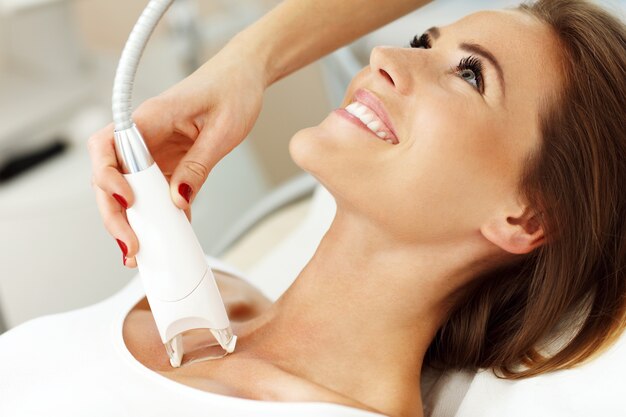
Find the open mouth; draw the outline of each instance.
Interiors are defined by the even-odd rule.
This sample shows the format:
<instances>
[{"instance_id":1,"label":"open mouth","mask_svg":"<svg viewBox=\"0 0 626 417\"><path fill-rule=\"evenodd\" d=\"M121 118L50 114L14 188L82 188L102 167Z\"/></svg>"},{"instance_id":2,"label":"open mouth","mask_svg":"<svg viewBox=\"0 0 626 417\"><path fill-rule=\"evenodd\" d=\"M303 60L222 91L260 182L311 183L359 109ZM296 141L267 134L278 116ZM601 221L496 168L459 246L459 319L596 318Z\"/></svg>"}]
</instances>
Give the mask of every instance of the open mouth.
<instances>
[{"instance_id":1,"label":"open mouth","mask_svg":"<svg viewBox=\"0 0 626 417\"><path fill-rule=\"evenodd\" d=\"M363 89L359 89L355 94L354 101L345 108L347 112L356 118L370 131L378 138L390 144L394 145L400 143L393 131L386 122L388 119L381 104L375 96Z\"/></svg>"}]
</instances>

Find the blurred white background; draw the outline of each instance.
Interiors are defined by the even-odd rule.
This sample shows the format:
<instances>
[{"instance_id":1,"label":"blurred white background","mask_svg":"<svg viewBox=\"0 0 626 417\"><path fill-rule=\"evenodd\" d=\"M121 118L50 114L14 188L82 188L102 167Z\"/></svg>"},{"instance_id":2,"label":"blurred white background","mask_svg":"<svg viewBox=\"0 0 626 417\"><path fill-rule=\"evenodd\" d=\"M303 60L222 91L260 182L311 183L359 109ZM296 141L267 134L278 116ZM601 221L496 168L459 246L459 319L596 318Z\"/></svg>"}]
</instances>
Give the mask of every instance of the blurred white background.
<instances>
[{"instance_id":1,"label":"blurred white background","mask_svg":"<svg viewBox=\"0 0 626 417\"><path fill-rule=\"evenodd\" d=\"M110 96L114 71L124 42L147 0L0 0L0 332L37 316L79 308L104 299L122 287L137 272L123 268L121 254L114 240L106 232L99 217L90 183L91 175L86 143L90 134L110 122ZM511 0L439 0L389 25L272 86L266 94L263 111L249 138L214 169L194 204L193 226L206 252L214 255L221 240L235 221L278 185L301 173L289 158L287 147L289 139L298 129L316 124L340 101L348 81L367 60L371 47L381 44L406 46L413 35L431 26L446 24L477 9L506 7L519 3ZM277 4L279 0L177 0L151 39L139 68L134 95L135 104L159 93L197 68L237 32ZM33 156L46 152L55 155L12 177L9 168L26 155ZM611 10L626 14L626 0L603 0Z\"/></svg>"}]
</instances>

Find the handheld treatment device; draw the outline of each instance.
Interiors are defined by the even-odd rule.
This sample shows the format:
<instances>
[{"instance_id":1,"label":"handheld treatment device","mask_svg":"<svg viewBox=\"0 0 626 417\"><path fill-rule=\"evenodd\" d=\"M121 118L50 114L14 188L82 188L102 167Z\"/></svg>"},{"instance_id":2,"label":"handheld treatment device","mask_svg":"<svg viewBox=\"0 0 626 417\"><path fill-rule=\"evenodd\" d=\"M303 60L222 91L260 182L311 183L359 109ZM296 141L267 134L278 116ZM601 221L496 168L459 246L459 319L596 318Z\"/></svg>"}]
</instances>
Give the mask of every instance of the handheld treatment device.
<instances>
[{"instance_id":1,"label":"handheld treatment device","mask_svg":"<svg viewBox=\"0 0 626 417\"><path fill-rule=\"evenodd\" d=\"M203 357L194 361L218 358L234 351L237 337L233 334L221 296L200 244L184 212L175 206L171 198L169 184L150 154L141 134L131 119L131 92L140 57L154 28L173 0L151 0L135 25L124 48L115 77L113 93L113 115L115 126L115 146L118 160L125 178L134 192L135 202L127 211L127 218L139 241L139 249L136 258L140 275L160 336L173 367L181 366L185 349L184 336L197 339L197 329L210 329L205 333L209 338L213 336L221 347L220 355ZM206 346L218 346L214 343Z\"/></svg>"}]
</instances>

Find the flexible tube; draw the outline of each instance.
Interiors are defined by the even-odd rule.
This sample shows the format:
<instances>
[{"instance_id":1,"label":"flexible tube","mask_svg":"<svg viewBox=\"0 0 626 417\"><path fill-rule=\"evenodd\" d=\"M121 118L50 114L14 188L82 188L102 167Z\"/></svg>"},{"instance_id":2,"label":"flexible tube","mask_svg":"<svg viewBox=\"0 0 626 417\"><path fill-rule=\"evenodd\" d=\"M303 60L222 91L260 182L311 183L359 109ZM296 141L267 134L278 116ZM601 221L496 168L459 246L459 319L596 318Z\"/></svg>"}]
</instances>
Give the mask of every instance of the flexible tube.
<instances>
[{"instance_id":1,"label":"flexible tube","mask_svg":"<svg viewBox=\"0 0 626 417\"><path fill-rule=\"evenodd\" d=\"M174 0L150 0L131 32L123 50L115 76L113 89L112 104L113 118L116 131L121 131L129 128L134 124L131 117L132 111L132 92L136 73L139 62L148 40L159 21Z\"/></svg>"}]
</instances>

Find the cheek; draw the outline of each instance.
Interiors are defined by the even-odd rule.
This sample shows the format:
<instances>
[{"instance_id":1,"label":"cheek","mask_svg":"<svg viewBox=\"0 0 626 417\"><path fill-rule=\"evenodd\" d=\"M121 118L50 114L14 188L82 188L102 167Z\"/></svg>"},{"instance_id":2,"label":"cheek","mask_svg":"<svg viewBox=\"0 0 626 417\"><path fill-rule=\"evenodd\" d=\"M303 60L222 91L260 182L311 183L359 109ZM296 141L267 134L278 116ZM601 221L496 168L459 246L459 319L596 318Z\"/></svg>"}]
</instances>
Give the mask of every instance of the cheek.
<instances>
[{"instance_id":1,"label":"cheek","mask_svg":"<svg viewBox=\"0 0 626 417\"><path fill-rule=\"evenodd\" d=\"M390 167L394 181L385 191L396 204L395 211L399 219L415 219L412 233L425 238L434 239L452 236L462 230L471 231L480 225L506 196L515 191L517 174L504 131L492 123L481 123L479 117L466 109L456 109L448 107L446 111L424 111L415 121L406 151L400 154ZM407 222L405 228L412 224Z\"/></svg>"},{"instance_id":2,"label":"cheek","mask_svg":"<svg viewBox=\"0 0 626 417\"><path fill-rule=\"evenodd\" d=\"M411 128L412 147L419 164L432 169L456 183L479 182L486 184L493 178L509 177L518 155L512 152L515 141L508 135L510 131L504 122L500 121L497 113L472 100L457 97L453 100L443 100L431 104L417 114Z\"/></svg>"}]
</instances>

